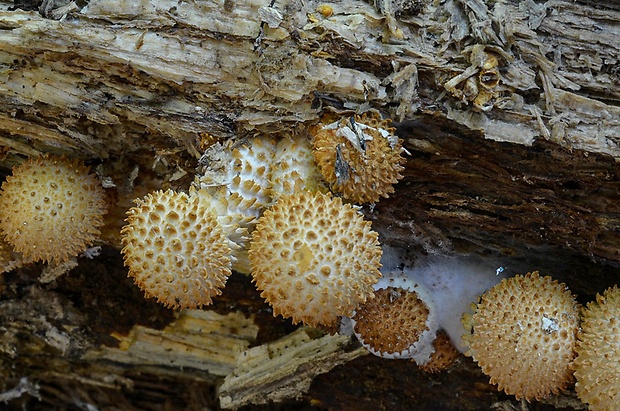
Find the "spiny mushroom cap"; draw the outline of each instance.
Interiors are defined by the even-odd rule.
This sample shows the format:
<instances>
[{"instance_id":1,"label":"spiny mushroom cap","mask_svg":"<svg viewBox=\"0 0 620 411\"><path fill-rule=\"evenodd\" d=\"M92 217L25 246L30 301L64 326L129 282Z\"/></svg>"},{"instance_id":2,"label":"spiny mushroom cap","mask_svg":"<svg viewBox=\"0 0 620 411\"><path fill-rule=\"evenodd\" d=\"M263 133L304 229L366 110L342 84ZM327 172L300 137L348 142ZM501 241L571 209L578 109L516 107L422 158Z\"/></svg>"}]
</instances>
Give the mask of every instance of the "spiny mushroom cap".
<instances>
[{"instance_id":1,"label":"spiny mushroom cap","mask_svg":"<svg viewBox=\"0 0 620 411\"><path fill-rule=\"evenodd\" d=\"M330 325L340 316L348 316L361 303L373 295L372 285L381 277L380 268L381 249L377 240L378 235L354 208L338 199L321 193L303 192L282 196L259 220L250 245L249 255L253 278L262 296L273 308L274 314L292 318L294 323L302 322L311 326Z\"/></svg>"},{"instance_id":2,"label":"spiny mushroom cap","mask_svg":"<svg viewBox=\"0 0 620 411\"><path fill-rule=\"evenodd\" d=\"M48 262L54 265L62 263L84 251L98 238L106 210L105 193L97 178L79 160L55 156L45 156L30 159L13 169L13 173L2 185L2 194L0 198L0 215L1 227L6 239L13 247L16 252L21 253L25 261L39 261Z\"/></svg>"},{"instance_id":3,"label":"spiny mushroom cap","mask_svg":"<svg viewBox=\"0 0 620 411\"><path fill-rule=\"evenodd\" d=\"M385 358L412 358L419 364L426 364L434 350L432 343L435 338L438 327L437 318L437 311L429 294L422 286L407 278L401 273L387 273L375 286L374 297L356 309L354 316L351 318L355 333L359 341L373 354Z\"/></svg>"},{"instance_id":4,"label":"spiny mushroom cap","mask_svg":"<svg viewBox=\"0 0 620 411\"><path fill-rule=\"evenodd\" d=\"M170 308L196 308L212 303L212 297L221 294L221 290L231 272L231 265L229 241L206 197L169 191L158 191L136 201L137 205L128 211L127 225L121 230L125 265L129 267L129 274L148 297L156 297L157 301Z\"/></svg>"},{"instance_id":5,"label":"spiny mushroom cap","mask_svg":"<svg viewBox=\"0 0 620 411\"><path fill-rule=\"evenodd\" d=\"M236 146L232 151L232 177L229 190L234 193L238 193L239 196L246 201L247 205L242 205L248 214L251 210L253 216L257 217L261 215L265 207L270 204L271 200L269 191L269 173L275 150L276 142L269 138L261 136L252 138L243 144Z\"/></svg>"},{"instance_id":6,"label":"spiny mushroom cap","mask_svg":"<svg viewBox=\"0 0 620 411\"><path fill-rule=\"evenodd\" d=\"M321 124L315 128L313 144L315 159L323 175L334 191L341 194L347 199L356 203L376 202L382 197L387 198L389 193L395 192L393 186L403 176L399 173L405 168L401 165L405 161L402 155L402 141L394 135L394 129L388 126L388 121L382 120L376 115L363 114L344 118L329 124Z\"/></svg>"},{"instance_id":7,"label":"spiny mushroom cap","mask_svg":"<svg viewBox=\"0 0 620 411\"><path fill-rule=\"evenodd\" d=\"M238 224L239 229L244 230L243 239L238 236L235 241L241 248L233 247L233 267L236 271L249 274L250 270L247 252L247 242L245 236L253 231L257 220L271 201L270 173L276 147L276 141L266 136L257 136L237 142L228 141L225 145L217 143L208 148L200 161L204 165L201 173L195 177L194 186L202 192L206 191L216 199L225 201L228 210L227 214L232 222ZM220 195L224 188L224 196Z\"/></svg>"},{"instance_id":8,"label":"spiny mushroom cap","mask_svg":"<svg viewBox=\"0 0 620 411\"><path fill-rule=\"evenodd\" d=\"M229 240L228 244L231 250L232 269L245 274L250 274L249 261L247 255L247 249L249 241L248 227L253 227L256 219L245 216L239 212L243 199L236 193L231 193L227 187L215 187L210 190L196 190L195 187L190 187L190 196L195 195L203 197L210 205L217 218L218 223L222 228Z\"/></svg>"},{"instance_id":9,"label":"spiny mushroom cap","mask_svg":"<svg viewBox=\"0 0 620 411\"><path fill-rule=\"evenodd\" d=\"M580 399L588 404L590 410L616 410L620 401L620 289L615 286L605 291L603 295L597 295L596 302L590 302L584 311L576 349L577 355L574 364L576 383L576 391Z\"/></svg>"},{"instance_id":10,"label":"spiny mushroom cap","mask_svg":"<svg viewBox=\"0 0 620 411\"><path fill-rule=\"evenodd\" d=\"M564 388L572 379L571 363L573 359L577 330L579 326L579 306L567 287L547 276L541 278L537 271L523 276L519 275L503 280L484 294L478 304L472 317L473 333L470 337L470 354L490 378L491 383L496 384L507 393L526 400L541 399Z\"/></svg>"},{"instance_id":11,"label":"spiny mushroom cap","mask_svg":"<svg viewBox=\"0 0 620 411\"><path fill-rule=\"evenodd\" d=\"M420 368L426 372L435 373L440 372L448 368L458 359L461 354L455 347L447 333L442 329L437 332L435 340L433 342L433 347L435 350L431 356L430 360L428 363L420 365Z\"/></svg>"},{"instance_id":12,"label":"spiny mushroom cap","mask_svg":"<svg viewBox=\"0 0 620 411\"><path fill-rule=\"evenodd\" d=\"M200 161L206 164L201 175L197 176L194 185L199 189L206 189L212 194L221 187L226 187L229 192L225 195L233 197L238 206L237 210L230 210L241 214L245 220L241 221L242 226L254 225L255 221L262 213L265 207L271 203L269 177L275 151L276 141L265 136L259 136L233 143L229 141L226 145L216 144L210 147Z\"/></svg>"},{"instance_id":13,"label":"spiny mushroom cap","mask_svg":"<svg viewBox=\"0 0 620 411\"><path fill-rule=\"evenodd\" d=\"M236 195L231 195L225 187L220 187L216 190L211 191L213 194L206 190L198 190L192 186L189 190L189 196L192 197L196 196L201 197L201 201L206 202L209 206L216 217L218 223L229 240L228 244L232 252L231 258L234 265L236 254L246 247L249 239L247 228L241 226L242 223L248 221L241 217L236 211L239 207L242 200Z\"/></svg>"},{"instance_id":14,"label":"spiny mushroom cap","mask_svg":"<svg viewBox=\"0 0 620 411\"><path fill-rule=\"evenodd\" d=\"M297 191L304 190L314 192L318 191L326 194L329 190L314 160L311 144L308 138L302 135L295 138L283 138L278 142L270 174L271 192L272 199L276 199L282 195L287 194L292 194Z\"/></svg>"}]
</instances>

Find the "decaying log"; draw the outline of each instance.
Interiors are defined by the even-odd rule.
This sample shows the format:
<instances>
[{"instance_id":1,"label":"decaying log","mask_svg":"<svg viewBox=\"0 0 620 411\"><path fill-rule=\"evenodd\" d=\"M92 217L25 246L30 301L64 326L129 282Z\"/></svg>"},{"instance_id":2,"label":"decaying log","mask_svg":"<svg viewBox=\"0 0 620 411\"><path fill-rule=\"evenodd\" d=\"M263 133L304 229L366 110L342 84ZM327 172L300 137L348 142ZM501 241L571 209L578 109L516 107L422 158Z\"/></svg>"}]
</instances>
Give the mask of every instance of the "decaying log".
<instances>
[{"instance_id":1,"label":"decaying log","mask_svg":"<svg viewBox=\"0 0 620 411\"><path fill-rule=\"evenodd\" d=\"M325 111L348 114L372 109L391 119L408 152L404 177L390 198L362 208L383 242L415 254L475 254L553 275L566 282L584 303L617 281L620 262L620 86L619 4L586 1L378 0L373 3L356 0L247 0L27 1L0 2L0 166L5 174L27 157L47 152L84 159L100 177L114 204L102 234L103 255L93 260L80 258L74 271L46 285L36 281L44 267L37 265L6 273L0 303L0 402L13 409L213 409L271 402L255 409L285 407L371 410L415 407L419 409L513 409L583 409L572 391L526 406L496 391L471 360L463 358L450 372L429 376L407 361L386 361L367 355L349 338L296 327L271 313L246 276L235 274L209 311L174 313L146 300L127 277L119 255L119 231L132 200L158 188L188 189L203 153L214 142L266 134L302 138Z\"/></svg>"}]
</instances>

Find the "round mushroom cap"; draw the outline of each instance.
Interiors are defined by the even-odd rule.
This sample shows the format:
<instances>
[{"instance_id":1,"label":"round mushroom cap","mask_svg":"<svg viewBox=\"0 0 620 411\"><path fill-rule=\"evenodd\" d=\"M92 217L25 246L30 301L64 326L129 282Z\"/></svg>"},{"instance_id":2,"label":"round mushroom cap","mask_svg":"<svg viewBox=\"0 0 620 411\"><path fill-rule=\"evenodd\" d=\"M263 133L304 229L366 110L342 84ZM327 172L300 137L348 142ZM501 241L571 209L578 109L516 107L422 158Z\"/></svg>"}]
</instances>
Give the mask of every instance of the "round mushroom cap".
<instances>
[{"instance_id":1,"label":"round mushroom cap","mask_svg":"<svg viewBox=\"0 0 620 411\"><path fill-rule=\"evenodd\" d=\"M212 303L212 297L220 294L231 271L231 249L229 245L230 240L220 225L207 197L198 195L190 196L169 190L155 192L135 201L137 205L128 211L127 225L121 231L125 265L129 267L129 275L145 293L146 297L155 297L157 301L171 308L198 308Z\"/></svg>"},{"instance_id":2,"label":"round mushroom cap","mask_svg":"<svg viewBox=\"0 0 620 411\"><path fill-rule=\"evenodd\" d=\"M270 179L271 198L274 200L285 194L292 194L297 191L319 191L325 193L329 191L314 160L311 143L306 135L301 135L294 138L283 138L277 143L274 161L271 166Z\"/></svg>"},{"instance_id":3,"label":"round mushroom cap","mask_svg":"<svg viewBox=\"0 0 620 411\"><path fill-rule=\"evenodd\" d=\"M262 296L273 308L274 314L292 318L294 323L302 322L313 326L333 324L339 316L349 316L355 308L373 294L372 286L381 277L380 268L381 249L377 240L378 235L354 208L341 200L324 194L300 191L294 194L281 196L261 217L252 236L249 253L253 279Z\"/></svg>"},{"instance_id":4,"label":"round mushroom cap","mask_svg":"<svg viewBox=\"0 0 620 411\"><path fill-rule=\"evenodd\" d=\"M375 286L374 297L356 309L355 313L351 319L355 333L359 341L373 354L385 358L412 358L419 364L426 364L430 359L434 351L433 344L438 329L437 312L433 301L425 288L405 276L400 272L389 272Z\"/></svg>"},{"instance_id":5,"label":"round mushroom cap","mask_svg":"<svg viewBox=\"0 0 620 411\"><path fill-rule=\"evenodd\" d=\"M78 160L55 156L44 156L30 159L13 169L13 173L2 185L2 193L0 197L0 226L7 242L11 244L15 252L21 253L24 261L42 261L57 265L66 261L84 251L98 238L106 210L105 193L98 179Z\"/></svg>"},{"instance_id":6,"label":"round mushroom cap","mask_svg":"<svg viewBox=\"0 0 620 411\"><path fill-rule=\"evenodd\" d=\"M360 116L356 115L344 118L328 124L319 124L314 130L313 151L315 159L326 181L330 184L333 191L341 194L347 199L356 203L376 202L382 197L387 198L390 193L394 192L393 184L403 177L400 173L404 168L402 164L405 160L402 156L403 149L401 140L394 135L395 128L389 127L387 120L381 120L378 115L364 113Z\"/></svg>"},{"instance_id":7,"label":"round mushroom cap","mask_svg":"<svg viewBox=\"0 0 620 411\"><path fill-rule=\"evenodd\" d=\"M577 330L579 326L579 305L566 286L546 276L542 278L537 271L524 276L518 275L504 280L483 294L471 318L474 333L466 338L470 343L470 354L489 377L492 384L519 399L541 399L552 393L556 394L573 380L571 365L574 355Z\"/></svg>"},{"instance_id":8,"label":"round mushroom cap","mask_svg":"<svg viewBox=\"0 0 620 411\"><path fill-rule=\"evenodd\" d=\"M620 289L615 286L606 290L603 295L597 295L596 302L590 302L584 311L576 349L577 355L574 364L576 383L575 389L580 399L589 405L590 410L616 410L620 401Z\"/></svg>"},{"instance_id":9,"label":"round mushroom cap","mask_svg":"<svg viewBox=\"0 0 620 411\"><path fill-rule=\"evenodd\" d=\"M238 225L238 230L245 232L241 236L231 237L240 247L233 247L233 269L242 273L249 274L250 270L247 249L249 236L245 235L254 230L257 220L268 205L272 203L271 194L270 175L276 149L276 141L266 134L236 141L228 140L225 144L215 143L206 150L200 161L201 169L195 178L193 186L199 190L200 195L207 193L227 207L226 213L231 221Z\"/></svg>"},{"instance_id":10,"label":"round mushroom cap","mask_svg":"<svg viewBox=\"0 0 620 411\"><path fill-rule=\"evenodd\" d=\"M230 140L224 145L217 143L208 148L201 160L202 170L196 175L194 186L200 190L205 190L212 195L217 195L221 187L226 187L225 197L230 202L229 207L236 205L235 209L231 208L228 212L241 214L237 218L241 226L252 229L256 220L267 206L271 203L269 178L276 147L276 141L267 136L258 136L235 142Z\"/></svg>"}]
</instances>

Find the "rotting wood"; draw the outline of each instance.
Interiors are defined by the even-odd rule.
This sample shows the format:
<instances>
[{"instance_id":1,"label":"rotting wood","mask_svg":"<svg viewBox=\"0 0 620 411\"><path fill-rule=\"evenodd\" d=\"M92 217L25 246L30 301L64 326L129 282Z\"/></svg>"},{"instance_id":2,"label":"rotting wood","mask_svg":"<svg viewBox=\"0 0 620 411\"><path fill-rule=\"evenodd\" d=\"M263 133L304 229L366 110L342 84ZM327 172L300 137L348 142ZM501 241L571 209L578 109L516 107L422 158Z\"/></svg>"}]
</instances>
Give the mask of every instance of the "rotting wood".
<instances>
[{"instance_id":1,"label":"rotting wood","mask_svg":"<svg viewBox=\"0 0 620 411\"><path fill-rule=\"evenodd\" d=\"M263 404L293 398L300 399L302 395L307 392L313 379L318 375L326 372L336 366L369 353L363 347L356 347L345 351L346 346L351 344L350 337L339 335L326 335L318 337L310 337L316 330L300 329L278 340L249 349L239 356L237 367L225 379L219 390L220 405L225 409L235 409L248 404Z\"/></svg>"},{"instance_id":2,"label":"rotting wood","mask_svg":"<svg viewBox=\"0 0 620 411\"><path fill-rule=\"evenodd\" d=\"M84 157L105 159L148 146L182 146L191 155L198 155L197 142L199 132L227 138L257 129L270 132L285 131L317 118L323 101L352 109L378 107L399 121L416 112L436 113L483 132L486 138L529 144L539 136L571 147L618 156L617 59L617 11L589 9L570 2L552 1L539 6L531 1L497 3L493 6L477 1L419 2L417 10L394 10L401 18L386 25L386 18L364 1L344 1L331 4L333 15L324 18L316 9L320 2L241 2L231 5L208 2L180 2L172 0L156 0L141 3L92 1L88 6L60 21L46 19L33 12L0 12L3 82L0 94L4 108L0 131L16 141L32 141L39 150L75 152ZM265 25L258 16L268 8L283 16L279 24Z\"/></svg>"},{"instance_id":3,"label":"rotting wood","mask_svg":"<svg viewBox=\"0 0 620 411\"><path fill-rule=\"evenodd\" d=\"M232 372L237 362L237 357L246 350L250 343L255 340L258 330L251 319L246 319L242 313L230 313L226 317L210 311L192 310L182 312L174 322L162 330L136 325L127 336L116 336L119 340L119 348L104 347L86 352L82 359L88 361L108 360L121 364L149 365L202 370L217 376L227 376Z\"/></svg>"}]
</instances>

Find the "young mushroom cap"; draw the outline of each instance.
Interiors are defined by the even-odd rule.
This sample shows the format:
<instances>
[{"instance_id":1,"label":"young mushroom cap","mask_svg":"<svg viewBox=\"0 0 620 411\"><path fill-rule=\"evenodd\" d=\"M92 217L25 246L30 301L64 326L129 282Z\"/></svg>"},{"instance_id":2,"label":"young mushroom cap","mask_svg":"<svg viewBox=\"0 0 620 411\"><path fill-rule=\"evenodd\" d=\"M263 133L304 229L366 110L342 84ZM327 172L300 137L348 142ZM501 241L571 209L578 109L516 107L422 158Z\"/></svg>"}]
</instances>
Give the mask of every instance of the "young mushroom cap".
<instances>
[{"instance_id":1,"label":"young mushroom cap","mask_svg":"<svg viewBox=\"0 0 620 411\"><path fill-rule=\"evenodd\" d=\"M127 212L127 225L121 230L125 265L129 267L129 275L145 293L146 297L155 297L157 301L170 308L198 308L212 303L212 297L220 294L231 271L231 255L230 240L220 224L207 196L189 195L168 190L155 192L135 201L137 205Z\"/></svg>"},{"instance_id":2,"label":"young mushroom cap","mask_svg":"<svg viewBox=\"0 0 620 411\"><path fill-rule=\"evenodd\" d=\"M378 115L366 113L360 116L356 115L339 119L328 124L321 123L313 129L313 151L315 159L326 181L330 184L333 191L338 193L348 200L357 203L375 203L382 197L387 198L394 190L393 185L404 176L399 173L404 170L402 163L404 163L402 140L394 135L395 128L389 127L387 120L381 120Z\"/></svg>"},{"instance_id":3,"label":"young mushroom cap","mask_svg":"<svg viewBox=\"0 0 620 411\"><path fill-rule=\"evenodd\" d=\"M360 342L372 353L378 356L386 358L412 358L420 365L428 363L434 350L432 345L438 329L437 312L434 303L425 288L408 278L400 272L389 272L375 286L374 297L356 309L355 313L351 318L355 334Z\"/></svg>"},{"instance_id":4,"label":"young mushroom cap","mask_svg":"<svg viewBox=\"0 0 620 411\"><path fill-rule=\"evenodd\" d=\"M462 355L453 344L449 336L444 330L440 329L437 333L435 340L433 342L434 351L428 363L420 365L420 368L426 372L433 373L441 372L447 369Z\"/></svg>"},{"instance_id":5,"label":"young mushroom cap","mask_svg":"<svg viewBox=\"0 0 620 411\"><path fill-rule=\"evenodd\" d=\"M276 150L269 177L271 197L274 201L282 195L288 194L292 194L300 190L315 192L317 191L327 193L329 190L314 160L311 143L305 135L301 135L294 138L283 138L277 143Z\"/></svg>"}]
</instances>

